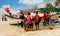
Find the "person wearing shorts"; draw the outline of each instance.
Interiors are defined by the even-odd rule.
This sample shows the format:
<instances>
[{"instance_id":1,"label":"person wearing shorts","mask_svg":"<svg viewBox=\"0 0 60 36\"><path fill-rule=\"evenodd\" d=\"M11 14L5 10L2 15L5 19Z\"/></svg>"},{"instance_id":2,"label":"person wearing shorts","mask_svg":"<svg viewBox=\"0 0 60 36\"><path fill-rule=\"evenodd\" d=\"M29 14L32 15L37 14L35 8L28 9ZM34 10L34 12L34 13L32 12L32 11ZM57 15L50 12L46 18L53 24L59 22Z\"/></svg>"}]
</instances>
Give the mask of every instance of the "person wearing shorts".
<instances>
[{"instance_id":1,"label":"person wearing shorts","mask_svg":"<svg viewBox=\"0 0 60 36\"><path fill-rule=\"evenodd\" d=\"M33 24L29 24L30 31L31 30L33 30Z\"/></svg>"},{"instance_id":2,"label":"person wearing shorts","mask_svg":"<svg viewBox=\"0 0 60 36\"><path fill-rule=\"evenodd\" d=\"M36 29L36 30L39 29L39 21L40 17L37 12L34 18Z\"/></svg>"},{"instance_id":3,"label":"person wearing shorts","mask_svg":"<svg viewBox=\"0 0 60 36\"><path fill-rule=\"evenodd\" d=\"M33 24L32 19L30 15L30 13L28 13L27 18L28 23L29 25L29 29L32 30L33 30Z\"/></svg>"},{"instance_id":4,"label":"person wearing shorts","mask_svg":"<svg viewBox=\"0 0 60 36\"><path fill-rule=\"evenodd\" d=\"M24 30L28 31L29 25L27 20L25 23L25 25Z\"/></svg>"},{"instance_id":5,"label":"person wearing shorts","mask_svg":"<svg viewBox=\"0 0 60 36\"><path fill-rule=\"evenodd\" d=\"M47 15L46 11L44 11L43 20L43 26L45 27L47 23Z\"/></svg>"}]
</instances>

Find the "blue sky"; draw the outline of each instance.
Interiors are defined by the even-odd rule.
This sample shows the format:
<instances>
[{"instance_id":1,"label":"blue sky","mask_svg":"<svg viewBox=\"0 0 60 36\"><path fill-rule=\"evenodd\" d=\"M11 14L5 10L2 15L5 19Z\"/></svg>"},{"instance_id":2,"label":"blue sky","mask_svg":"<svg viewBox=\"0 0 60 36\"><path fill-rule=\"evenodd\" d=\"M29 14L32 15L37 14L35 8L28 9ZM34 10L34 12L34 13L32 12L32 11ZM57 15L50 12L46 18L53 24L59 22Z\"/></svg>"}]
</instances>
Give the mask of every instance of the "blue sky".
<instances>
[{"instance_id":1,"label":"blue sky","mask_svg":"<svg viewBox=\"0 0 60 36\"><path fill-rule=\"evenodd\" d=\"M10 5L11 8L18 9L23 9L32 8L39 5L44 2L54 2L54 0L44 0L40 2L42 3L36 3L31 5L31 4L24 3L26 4L22 3L24 2L19 3L20 0L0 0L0 7L2 7L4 5ZM35 0L31 0L33 1ZM38 1L39 0L37 0L37 1ZM28 2L29 2L29 1L28 0Z\"/></svg>"},{"instance_id":2,"label":"blue sky","mask_svg":"<svg viewBox=\"0 0 60 36\"><path fill-rule=\"evenodd\" d=\"M2 11L5 12L2 10L4 7L8 7L14 12L12 12L13 14L16 10L16 12L19 10L24 9L28 9L33 8L37 6L41 8L41 7L44 8L44 3L49 2L54 2L56 0L0 0L0 16Z\"/></svg>"}]
</instances>

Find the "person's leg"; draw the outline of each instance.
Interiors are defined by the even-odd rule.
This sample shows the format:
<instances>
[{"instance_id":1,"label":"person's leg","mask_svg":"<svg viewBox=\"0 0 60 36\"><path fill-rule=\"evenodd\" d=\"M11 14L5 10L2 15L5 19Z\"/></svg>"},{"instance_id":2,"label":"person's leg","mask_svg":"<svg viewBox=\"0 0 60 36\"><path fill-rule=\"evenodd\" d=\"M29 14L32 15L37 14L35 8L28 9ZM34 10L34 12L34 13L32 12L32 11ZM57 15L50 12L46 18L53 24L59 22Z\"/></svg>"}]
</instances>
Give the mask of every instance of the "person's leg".
<instances>
[{"instance_id":1,"label":"person's leg","mask_svg":"<svg viewBox=\"0 0 60 36\"><path fill-rule=\"evenodd\" d=\"M31 24L31 28L33 32L33 24Z\"/></svg>"},{"instance_id":2,"label":"person's leg","mask_svg":"<svg viewBox=\"0 0 60 36\"><path fill-rule=\"evenodd\" d=\"M37 24L36 26L36 31L37 29Z\"/></svg>"},{"instance_id":3,"label":"person's leg","mask_svg":"<svg viewBox=\"0 0 60 36\"><path fill-rule=\"evenodd\" d=\"M47 19L48 24L49 26L49 19Z\"/></svg>"},{"instance_id":4,"label":"person's leg","mask_svg":"<svg viewBox=\"0 0 60 36\"><path fill-rule=\"evenodd\" d=\"M33 30L33 24L31 24L32 32Z\"/></svg>"},{"instance_id":5,"label":"person's leg","mask_svg":"<svg viewBox=\"0 0 60 36\"><path fill-rule=\"evenodd\" d=\"M46 26L45 22L44 20L43 24L44 28Z\"/></svg>"},{"instance_id":6,"label":"person's leg","mask_svg":"<svg viewBox=\"0 0 60 36\"><path fill-rule=\"evenodd\" d=\"M23 22L21 26L23 29Z\"/></svg>"},{"instance_id":7,"label":"person's leg","mask_svg":"<svg viewBox=\"0 0 60 36\"><path fill-rule=\"evenodd\" d=\"M49 27L51 24L51 19L49 19Z\"/></svg>"},{"instance_id":8,"label":"person's leg","mask_svg":"<svg viewBox=\"0 0 60 36\"><path fill-rule=\"evenodd\" d=\"M39 28L39 21L38 23L38 30Z\"/></svg>"},{"instance_id":9,"label":"person's leg","mask_svg":"<svg viewBox=\"0 0 60 36\"><path fill-rule=\"evenodd\" d=\"M26 25L24 25L24 30L26 30Z\"/></svg>"},{"instance_id":10,"label":"person's leg","mask_svg":"<svg viewBox=\"0 0 60 36\"><path fill-rule=\"evenodd\" d=\"M29 31L30 29L30 23L29 25Z\"/></svg>"},{"instance_id":11,"label":"person's leg","mask_svg":"<svg viewBox=\"0 0 60 36\"><path fill-rule=\"evenodd\" d=\"M29 26L26 27L28 32L29 29Z\"/></svg>"},{"instance_id":12,"label":"person's leg","mask_svg":"<svg viewBox=\"0 0 60 36\"><path fill-rule=\"evenodd\" d=\"M3 17L2 20L3 22Z\"/></svg>"},{"instance_id":13,"label":"person's leg","mask_svg":"<svg viewBox=\"0 0 60 36\"><path fill-rule=\"evenodd\" d=\"M35 21L35 25L37 31L37 23Z\"/></svg>"},{"instance_id":14,"label":"person's leg","mask_svg":"<svg viewBox=\"0 0 60 36\"><path fill-rule=\"evenodd\" d=\"M23 24L25 23L21 23L21 27L23 28Z\"/></svg>"},{"instance_id":15,"label":"person's leg","mask_svg":"<svg viewBox=\"0 0 60 36\"><path fill-rule=\"evenodd\" d=\"M31 31L31 24L29 24L29 28Z\"/></svg>"}]
</instances>

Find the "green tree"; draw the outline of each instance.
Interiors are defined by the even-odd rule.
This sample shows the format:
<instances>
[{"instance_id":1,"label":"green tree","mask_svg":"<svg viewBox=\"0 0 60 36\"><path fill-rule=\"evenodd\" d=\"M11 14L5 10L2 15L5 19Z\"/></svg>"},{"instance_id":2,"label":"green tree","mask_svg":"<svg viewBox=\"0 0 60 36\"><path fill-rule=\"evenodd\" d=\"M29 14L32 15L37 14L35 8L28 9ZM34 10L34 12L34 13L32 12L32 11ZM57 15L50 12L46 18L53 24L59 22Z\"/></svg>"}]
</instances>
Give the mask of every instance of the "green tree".
<instances>
[{"instance_id":1,"label":"green tree","mask_svg":"<svg viewBox=\"0 0 60 36\"><path fill-rule=\"evenodd\" d=\"M46 3L45 6L45 8L53 8L54 6L50 3Z\"/></svg>"},{"instance_id":2,"label":"green tree","mask_svg":"<svg viewBox=\"0 0 60 36\"><path fill-rule=\"evenodd\" d=\"M55 3L55 7L60 8L60 0L56 0ZM57 12L58 14L60 13L58 12Z\"/></svg>"},{"instance_id":3,"label":"green tree","mask_svg":"<svg viewBox=\"0 0 60 36\"><path fill-rule=\"evenodd\" d=\"M56 0L55 3L55 7L56 7L60 8L60 0Z\"/></svg>"}]
</instances>

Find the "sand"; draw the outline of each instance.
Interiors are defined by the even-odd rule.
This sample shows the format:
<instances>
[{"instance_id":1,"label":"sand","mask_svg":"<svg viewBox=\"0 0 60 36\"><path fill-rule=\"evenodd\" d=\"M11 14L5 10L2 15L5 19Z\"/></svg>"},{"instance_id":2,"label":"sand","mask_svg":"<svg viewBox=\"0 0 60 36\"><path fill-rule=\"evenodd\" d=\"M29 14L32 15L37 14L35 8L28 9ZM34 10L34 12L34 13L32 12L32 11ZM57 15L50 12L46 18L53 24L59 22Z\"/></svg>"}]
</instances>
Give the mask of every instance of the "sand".
<instances>
[{"instance_id":1,"label":"sand","mask_svg":"<svg viewBox=\"0 0 60 36\"><path fill-rule=\"evenodd\" d=\"M24 32L24 29L19 26L15 25L16 26L13 25L9 25L13 23L13 24L18 22L15 20L10 20L8 21L0 21L0 36L60 36L60 28L55 29L51 30L45 29L46 30L42 30L32 31Z\"/></svg>"},{"instance_id":2,"label":"sand","mask_svg":"<svg viewBox=\"0 0 60 36\"><path fill-rule=\"evenodd\" d=\"M19 28L21 27L19 26L10 25L8 21L8 24L7 21L4 21L2 25L2 22L0 22L0 36L60 36L60 28L51 30L42 30L32 31L24 32L24 29L23 28Z\"/></svg>"}]
</instances>

